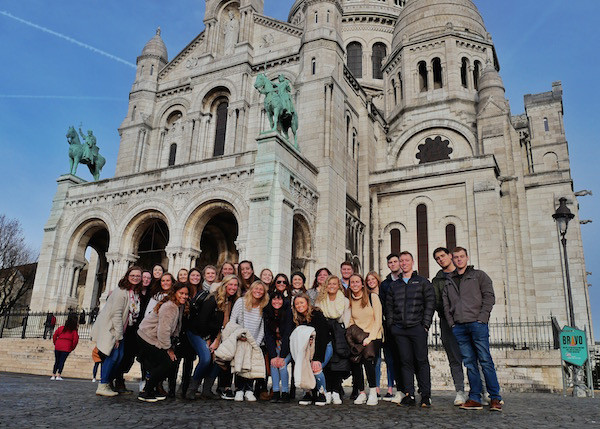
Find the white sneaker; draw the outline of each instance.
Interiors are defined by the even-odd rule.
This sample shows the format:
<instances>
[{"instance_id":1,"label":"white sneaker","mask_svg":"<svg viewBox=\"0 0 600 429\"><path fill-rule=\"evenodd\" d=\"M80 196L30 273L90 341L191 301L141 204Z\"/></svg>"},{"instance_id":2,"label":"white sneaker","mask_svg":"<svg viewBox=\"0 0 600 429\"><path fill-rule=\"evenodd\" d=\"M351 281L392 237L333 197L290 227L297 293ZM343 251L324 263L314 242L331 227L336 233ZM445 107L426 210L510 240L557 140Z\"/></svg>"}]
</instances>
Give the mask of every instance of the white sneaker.
<instances>
[{"instance_id":1,"label":"white sneaker","mask_svg":"<svg viewBox=\"0 0 600 429\"><path fill-rule=\"evenodd\" d=\"M331 402L335 405L341 405L342 403L339 393L335 392L332 392L331 395Z\"/></svg>"},{"instance_id":2,"label":"white sneaker","mask_svg":"<svg viewBox=\"0 0 600 429\"><path fill-rule=\"evenodd\" d=\"M370 406L374 406L378 404L378 399L377 395L376 388L371 388L369 394L366 404Z\"/></svg>"},{"instance_id":3,"label":"white sneaker","mask_svg":"<svg viewBox=\"0 0 600 429\"><path fill-rule=\"evenodd\" d=\"M50 380L52 381L56 380L56 377L53 375Z\"/></svg>"},{"instance_id":4,"label":"white sneaker","mask_svg":"<svg viewBox=\"0 0 600 429\"><path fill-rule=\"evenodd\" d=\"M96 378L92 378L92 380L90 380L94 383L97 382Z\"/></svg>"},{"instance_id":5,"label":"white sneaker","mask_svg":"<svg viewBox=\"0 0 600 429\"><path fill-rule=\"evenodd\" d=\"M331 404L332 400L332 394L331 392L327 392L325 393L326 403L327 405Z\"/></svg>"},{"instance_id":6,"label":"white sneaker","mask_svg":"<svg viewBox=\"0 0 600 429\"><path fill-rule=\"evenodd\" d=\"M112 390L109 385L108 383L99 383L96 391L96 395L103 396L111 397L119 395L118 394L118 393Z\"/></svg>"},{"instance_id":7,"label":"white sneaker","mask_svg":"<svg viewBox=\"0 0 600 429\"><path fill-rule=\"evenodd\" d=\"M57 380L61 381L64 379L59 375L57 376L56 376L55 380Z\"/></svg>"},{"instance_id":8,"label":"white sneaker","mask_svg":"<svg viewBox=\"0 0 600 429\"><path fill-rule=\"evenodd\" d=\"M404 394L404 393L398 391L391 400L392 403L400 404L405 395Z\"/></svg>"},{"instance_id":9,"label":"white sneaker","mask_svg":"<svg viewBox=\"0 0 600 429\"><path fill-rule=\"evenodd\" d=\"M490 404L490 397L488 392L484 392L482 395L482 402L481 400L482 405L486 405L486 406Z\"/></svg>"},{"instance_id":10,"label":"white sneaker","mask_svg":"<svg viewBox=\"0 0 600 429\"><path fill-rule=\"evenodd\" d=\"M146 382L145 380L141 380L139 383L139 390L140 392L144 391L145 386Z\"/></svg>"},{"instance_id":11,"label":"white sneaker","mask_svg":"<svg viewBox=\"0 0 600 429\"><path fill-rule=\"evenodd\" d=\"M366 403L367 399L367 397L365 393L363 392L362 391L354 401L354 404L357 405L362 405Z\"/></svg>"},{"instance_id":12,"label":"white sneaker","mask_svg":"<svg viewBox=\"0 0 600 429\"><path fill-rule=\"evenodd\" d=\"M251 391L247 391L245 392L244 393L244 397L246 401L251 402L256 402L257 400L253 392Z\"/></svg>"},{"instance_id":13,"label":"white sneaker","mask_svg":"<svg viewBox=\"0 0 600 429\"><path fill-rule=\"evenodd\" d=\"M455 398L454 403L455 406L460 406L464 404L467 400L467 394L463 391L458 391Z\"/></svg>"},{"instance_id":14,"label":"white sneaker","mask_svg":"<svg viewBox=\"0 0 600 429\"><path fill-rule=\"evenodd\" d=\"M235 393L234 401L239 402L243 402L244 398L244 392L240 390Z\"/></svg>"}]
</instances>

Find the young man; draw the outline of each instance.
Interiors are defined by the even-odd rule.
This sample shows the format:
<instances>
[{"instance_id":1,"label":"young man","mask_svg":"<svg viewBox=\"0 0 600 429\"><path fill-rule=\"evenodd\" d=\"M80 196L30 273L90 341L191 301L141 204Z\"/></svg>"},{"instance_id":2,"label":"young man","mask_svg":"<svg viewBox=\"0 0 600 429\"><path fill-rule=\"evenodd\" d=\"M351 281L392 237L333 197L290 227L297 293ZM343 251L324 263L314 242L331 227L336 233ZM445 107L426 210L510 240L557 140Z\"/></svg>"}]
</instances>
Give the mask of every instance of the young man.
<instances>
[{"instance_id":1,"label":"young man","mask_svg":"<svg viewBox=\"0 0 600 429\"><path fill-rule=\"evenodd\" d=\"M340 267L341 279L340 279L343 286L345 290L347 290L349 286L349 281L350 277L354 274L354 269L350 261L345 261L341 263Z\"/></svg>"},{"instance_id":2,"label":"young man","mask_svg":"<svg viewBox=\"0 0 600 429\"><path fill-rule=\"evenodd\" d=\"M467 400L467 396L464 391L464 373L462 363L462 358L459 346L446 319L444 312L442 294L447 281L452 281L447 278L456 269L452 261L452 256L449 250L444 247L439 247L433 251L433 256L435 260L441 268L432 281L436 297L436 310L440 319L441 339L443 346L447 356L454 385L457 393L454 401L454 405L459 406L464 404Z\"/></svg>"},{"instance_id":3,"label":"young man","mask_svg":"<svg viewBox=\"0 0 600 429\"><path fill-rule=\"evenodd\" d=\"M443 292L443 302L446 318L459 345L464 363L466 367L470 386L469 398L460 408L468 410L479 410L483 409L481 401L482 383L478 367L478 362L481 367L491 401L489 410L496 411L502 411L500 389L493 361L490 352L488 323L495 300L492 281L487 274L468 265L469 260L467 250L461 247L457 247L452 251L453 262L456 267L456 271L450 275Z\"/></svg>"},{"instance_id":4,"label":"young man","mask_svg":"<svg viewBox=\"0 0 600 429\"><path fill-rule=\"evenodd\" d=\"M388 373L391 372L391 376L396 384L396 394L391 398L387 395L382 398L385 401L390 401L399 404L404 396L404 388L401 379L400 360L394 340L386 323L384 323L384 341L383 346L384 356ZM402 274L400 267L399 254L392 253L387 256L387 265L390 270L390 274L384 279L380 285L379 291L379 295L382 307L385 311L386 305L386 298L392 283L400 279Z\"/></svg>"},{"instance_id":5,"label":"young man","mask_svg":"<svg viewBox=\"0 0 600 429\"><path fill-rule=\"evenodd\" d=\"M413 271L414 260L411 254L405 251L400 254L399 260L402 278L392 283L386 297L386 322L394 339L400 361L403 386L406 394L399 405L412 406L416 405L415 397L414 378L416 374L421 396L420 407L427 408L431 406L431 384L427 342L429 328L431 324L435 306L435 293L430 282Z\"/></svg>"}]
</instances>

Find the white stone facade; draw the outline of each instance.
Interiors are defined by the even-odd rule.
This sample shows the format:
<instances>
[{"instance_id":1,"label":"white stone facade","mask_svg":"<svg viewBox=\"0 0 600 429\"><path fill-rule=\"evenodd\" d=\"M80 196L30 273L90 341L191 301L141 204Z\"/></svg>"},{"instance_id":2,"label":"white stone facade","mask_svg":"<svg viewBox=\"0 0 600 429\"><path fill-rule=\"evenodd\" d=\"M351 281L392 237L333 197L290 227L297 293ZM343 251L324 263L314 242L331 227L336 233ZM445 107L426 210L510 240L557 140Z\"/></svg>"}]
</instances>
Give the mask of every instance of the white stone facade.
<instances>
[{"instance_id":1,"label":"white stone facade","mask_svg":"<svg viewBox=\"0 0 600 429\"><path fill-rule=\"evenodd\" d=\"M292 267L302 269L310 280L318 267L325 266L336 272L342 259L352 260L362 274L372 270L387 274L386 255L395 247L412 252L422 273L433 277L438 270L431 253L437 247L455 243L469 249L471 262L493 277L497 300L492 318L547 318L554 314L562 325L567 322L563 264L557 228L551 216L563 196L575 216L568 231L569 261L578 326L591 328L584 258L562 114L562 87L556 82L549 93L525 96L525 114L513 116L506 101L494 44L471 0L364 0L296 0L285 23L263 15L263 0L207 0L204 31L170 61L159 30L137 58L138 70L129 98L129 110L120 128L121 141L115 177L91 184L71 175L60 177L40 256L32 308L45 310L75 305L94 306L133 263L162 262L172 272L184 267L251 259L257 272L264 267L289 274ZM262 96L252 87L258 74L264 72L273 81L282 73L290 82L300 124L298 134L299 152L276 133L270 133ZM96 278L89 274L83 299L78 296L78 276L85 264L87 248L92 247ZM236 29L236 44L226 26Z\"/></svg>"}]
</instances>

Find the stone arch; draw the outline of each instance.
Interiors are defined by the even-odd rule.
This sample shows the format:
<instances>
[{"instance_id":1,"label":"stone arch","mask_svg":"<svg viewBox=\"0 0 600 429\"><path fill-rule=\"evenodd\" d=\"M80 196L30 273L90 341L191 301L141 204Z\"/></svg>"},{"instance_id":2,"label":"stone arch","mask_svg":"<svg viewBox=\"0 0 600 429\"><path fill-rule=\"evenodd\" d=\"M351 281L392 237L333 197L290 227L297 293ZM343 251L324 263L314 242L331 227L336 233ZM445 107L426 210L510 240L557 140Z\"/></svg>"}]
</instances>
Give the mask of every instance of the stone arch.
<instances>
[{"instance_id":1,"label":"stone arch","mask_svg":"<svg viewBox=\"0 0 600 429\"><path fill-rule=\"evenodd\" d=\"M165 206L164 202L160 201L151 200L132 210L125 216L126 222L121 235L120 253L127 255L132 255L136 254L139 241L147 226L149 221L156 219L162 220L166 224L170 237L172 237L176 218L172 210ZM160 210L155 207L161 207Z\"/></svg>"},{"instance_id":2,"label":"stone arch","mask_svg":"<svg viewBox=\"0 0 600 429\"><path fill-rule=\"evenodd\" d=\"M290 272L300 271L307 275L310 268L310 262L312 262L313 250L313 239L314 235L306 214L301 210L298 209L294 211L293 217L292 240L292 248Z\"/></svg>"},{"instance_id":3,"label":"stone arch","mask_svg":"<svg viewBox=\"0 0 600 429\"><path fill-rule=\"evenodd\" d=\"M157 128L163 126L166 122L166 120L170 114L176 110L180 110L183 117L185 117L190 108L191 101L186 98L182 97L176 97L165 102L158 112L154 119L153 127Z\"/></svg>"},{"instance_id":4,"label":"stone arch","mask_svg":"<svg viewBox=\"0 0 600 429\"><path fill-rule=\"evenodd\" d=\"M222 91L222 95L226 94L230 101L234 101L238 99L239 95L235 85L229 78L220 78L218 84L210 84L203 88L192 104L193 111L200 111L205 112L207 111L206 106L210 106L214 100L216 92Z\"/></svg>"},{"instance_id":5,"label":"stone arch","mask_svg":"<svg viewBox=\"0 0 600 429\"><path fill-rule=\"evenodd\" d=\"M382 255L385 256L389 254L391 249L391 236L392 230L399 229L400 237L400 243L402 244L403 241L406 240L407 229L404 223L396 221L389 223L385 225L380 234L380 239L382 243Z\"/></svg>"},{"instance_id":6,"label":"stone arch","mask_svg":"<svg viewBox=\"0 0 600 429\"><path fill-rule=\"evenodd\" d=\"M433 243L433 247L446 246L446 233L445 233L447 225L452 224L455 226L456 240L457 244L463 242L461 243L466 243L468 234L467 229L463 220L459 217L452 215L449 215L441 217L437 223L435 237L439 237L437 241Z\"/></svg>"},{"instance_id":7,"label":"stone arch","mask_svg":"<svg viewBox=\"0 0 600 429\"><path fill-rule=\"evenodd\" d=\"M390 148L388 154L388 166L392 167L397 163L401 153L405 148L408 142L412 140L415 135L427 130L432 130L432 134L435 129L446 129L454 132L462 137L468 143L469 157L476 154L477 141L475 135L471 129L457 121L449 119L431 119L433 120L424 121L406 130L400 134Z\"/></svg>"},{"instance_id":8,"label":"stone arch","mask_svg":"<svg viewBox=\"0 0 600 429\"><path fill-rule=\"evenodd\" d=\"M213 18L217 20L224 9L236 4L238 11L240 6L240 1L236 0L221 0L223 1L207 2L207 7L205 13L205 20Z\"/></svg>"},{"instance_id":9,"label":"stone arch","mask_svg":"<svg viewBox=\"0 0 600 429\"><path fill-rule=\"evenodd\" d=\"M559 163L557 154L554 152L546 152L543 156L544 170L547 171L554 171L559 169Z\"/></svg>"}]
</instances>

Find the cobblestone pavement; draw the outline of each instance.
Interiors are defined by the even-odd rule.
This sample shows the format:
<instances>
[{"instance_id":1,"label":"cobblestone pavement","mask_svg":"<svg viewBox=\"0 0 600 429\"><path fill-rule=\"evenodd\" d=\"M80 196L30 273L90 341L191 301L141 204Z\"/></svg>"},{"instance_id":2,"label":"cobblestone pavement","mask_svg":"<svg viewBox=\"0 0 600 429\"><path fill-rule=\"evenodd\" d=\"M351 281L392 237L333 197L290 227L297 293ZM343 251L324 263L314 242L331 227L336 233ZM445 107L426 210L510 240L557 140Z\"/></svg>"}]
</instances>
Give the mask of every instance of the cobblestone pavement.
<instances>
[{"instance_id":1,"label":"cobblestone pavement","mask_svg":"<svg viewBox=\"0 0 600 429\"><path fill-rule=\"evenodd\" d=\"M564 398L560 395L545 394L505 393L505 409L501 414L487 411L464 411L452 406L453 394L449 392L434 392L432 409L406 409L383 401L377 407L356 406L347 401L341 406L301 406L297 404L237 403L230 401L200 401L168 400L156 403L141 403L135 394L110 398L97 397L94 393L96 385L90 381L70 379L50 382L49 377L2 373L0 377L0 428L68 428L73 427L94 428L151 428L158 427L197 428L314 428L321 427L344 428L478 428L600 428L600 398L588 399ZM131 389L135 383L129 383Z\"/></svg>"}]
</instances>

